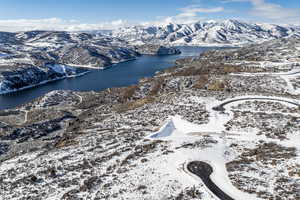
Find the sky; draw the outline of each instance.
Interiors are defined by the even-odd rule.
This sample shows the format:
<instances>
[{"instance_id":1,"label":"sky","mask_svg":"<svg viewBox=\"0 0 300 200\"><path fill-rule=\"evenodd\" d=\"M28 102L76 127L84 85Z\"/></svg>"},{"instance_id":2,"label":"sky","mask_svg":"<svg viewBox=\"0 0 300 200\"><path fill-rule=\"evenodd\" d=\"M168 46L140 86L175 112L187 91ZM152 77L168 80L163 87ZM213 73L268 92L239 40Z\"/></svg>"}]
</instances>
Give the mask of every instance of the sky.
<instances>
[{"instance_id":1,"label":"sky","mask_svg":"<svg viewBox=\"0 0 300 200\"><path fill-rule=\"evenodd\" d=\"M300 24L300 0L0 0L0 31L7 31L46 30L60 30L75 31L88 30L111 29L125 26L136 25L144 25L170 23L192 23L197 21L214 20L235 19L252 22L286 24Z\"/></svg>"}]
</instances>

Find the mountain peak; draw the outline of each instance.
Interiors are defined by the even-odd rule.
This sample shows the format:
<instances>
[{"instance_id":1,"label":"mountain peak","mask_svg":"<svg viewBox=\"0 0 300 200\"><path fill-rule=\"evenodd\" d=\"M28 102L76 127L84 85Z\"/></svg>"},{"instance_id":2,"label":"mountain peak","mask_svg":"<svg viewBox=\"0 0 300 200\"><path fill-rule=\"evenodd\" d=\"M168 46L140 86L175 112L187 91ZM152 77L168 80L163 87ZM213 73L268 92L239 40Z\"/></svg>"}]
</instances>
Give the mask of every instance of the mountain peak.
<instances>
[{"instance_id":1,"label":"mountain peak","mask_svg":"<svg viewBox=\"0 0 300 200\"><path fill-rule=\"evenodd\" d=\"M268 24L259 24L244 22L234 19L229 19L227 20L219 21L211 20L193 23L191 24L177 24L173 22L169 22L165 24L146 26L136 26L130 29L113 31L112 35L123 38L134 43L142 41L142 43L168 45L212 45L229 45L240 46L248 43L259 42L263 42L272 39L280 38L289 36L293 34L300 34L300 28L295 26L296 27Z\"/></svg>"}]
</instances>

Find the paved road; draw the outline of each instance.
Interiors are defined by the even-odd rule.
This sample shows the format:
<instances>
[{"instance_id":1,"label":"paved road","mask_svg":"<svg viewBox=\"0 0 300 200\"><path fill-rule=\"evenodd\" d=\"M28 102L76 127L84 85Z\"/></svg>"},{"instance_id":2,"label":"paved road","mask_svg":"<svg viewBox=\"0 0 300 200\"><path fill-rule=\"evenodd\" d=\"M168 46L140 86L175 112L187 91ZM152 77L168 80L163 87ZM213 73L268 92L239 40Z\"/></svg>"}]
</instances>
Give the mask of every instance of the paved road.
<instances>
[{"instance_id":1,"label":"paved road","mask_svg":"<svg viewBox=\"0 0 300 200\"><path fill-rule=\"evenodd\" d=\"M252 97L254 98L248 97L244 97L246 98L241 98L227 101L223 103L218 106L214 107L213 110L218 111L225 111L224 105L225 107L228 104L239 101L252 100L266 100L282 102L291 104L296 106L300 106L300 104L296 103L295 102L281 99L277 99L266 97Z\"/></svg>"},{"instance_id":2,"label":"paved road","mask_svg":"<svg viewBox=\"0 0 300 200\"><path fill-rule=\"evenodd\" d=\"M208 164L204 162L200 161L194 161L189 163L188 163L187 167L188 171L196 175L200 178L201 178L203 182L209 190L213 193L221 200L235 200L229 196L224 192L210 179L210 175L212 174L213 170L213 168Z\"/></svg>"}]
</instances>

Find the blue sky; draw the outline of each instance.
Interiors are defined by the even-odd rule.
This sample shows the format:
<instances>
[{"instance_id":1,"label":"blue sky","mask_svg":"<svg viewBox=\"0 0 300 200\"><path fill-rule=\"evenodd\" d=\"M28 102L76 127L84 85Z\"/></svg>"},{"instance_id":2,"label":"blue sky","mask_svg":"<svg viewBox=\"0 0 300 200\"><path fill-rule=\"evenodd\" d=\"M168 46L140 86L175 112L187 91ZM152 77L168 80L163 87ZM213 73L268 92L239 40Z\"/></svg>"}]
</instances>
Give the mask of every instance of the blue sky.
<instances>
[{"instance_id":1,"label":"blue sky","mask_svg":"<svg viewBox=\"0 0 300 200\"><path fill-rule=\"evenodd\" d=\"M295 23L300 22L300 0L0 0L1 5L0 10L0 30L6 30L11 31L25 29L54 29L55 26L58 29L68 29L72 30L81 29L108 29L125 25L145 23L169 22L186 23L202 20L217 19L238 19L246 21L261 22L284 23Z\"/></svg>"}]
</instances>

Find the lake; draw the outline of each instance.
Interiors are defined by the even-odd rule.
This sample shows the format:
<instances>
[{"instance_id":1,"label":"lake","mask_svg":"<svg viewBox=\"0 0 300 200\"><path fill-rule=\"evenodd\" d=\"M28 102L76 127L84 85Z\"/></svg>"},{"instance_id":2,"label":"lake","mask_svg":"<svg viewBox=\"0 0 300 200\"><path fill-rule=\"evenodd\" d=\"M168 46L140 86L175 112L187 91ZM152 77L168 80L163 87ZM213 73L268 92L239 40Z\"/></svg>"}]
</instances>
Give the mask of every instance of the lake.
<instances>
[{"instance_id":1,"label":"lake","mask_svg":"<svg viewBox=\"0 0 300 200\"><path fill-rule=\"evenodd\" d=\"M0 53L0 57L4 57L8 56L8 54Z\"/></svg>"},{"instance_id":2,"label":"lake","mask_svg":"<svg viewBox=\"0 0 300 200\"><path fill-rule=\"evenodd\" d=\"M217 48L211 47L178 47L183 53L179 55L159 56L142 56L135 60L117 64L104 70L91 70L91 72L83 76L65 79L49 83L25 90L4 95L0 95L0 109L4 109L13 108L17 106L31 101L51 91L56 90L90 91L101 91L108 88L128 86L138 83L138 80L144 77L151 77L157 72L173 66L175 61L175 60L186 57L198 56L201 52Z\"/></svg>"}]
</instances>

